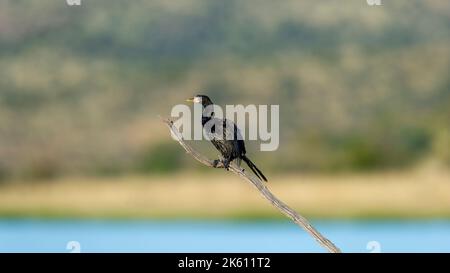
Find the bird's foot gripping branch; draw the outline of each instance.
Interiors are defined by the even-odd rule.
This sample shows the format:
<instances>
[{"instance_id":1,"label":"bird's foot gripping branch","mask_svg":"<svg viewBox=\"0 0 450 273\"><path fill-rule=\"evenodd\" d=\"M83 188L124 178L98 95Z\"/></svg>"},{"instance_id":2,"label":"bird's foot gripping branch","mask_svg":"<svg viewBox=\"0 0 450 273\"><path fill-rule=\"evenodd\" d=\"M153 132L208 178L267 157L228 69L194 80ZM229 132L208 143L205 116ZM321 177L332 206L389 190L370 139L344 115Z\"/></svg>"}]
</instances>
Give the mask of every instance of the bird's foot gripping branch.
<instances>
[{"instance_id":1,"label":"bird's foot gripping branch","mask_svg":"<svg viewBox=\"0 0 450 273\"><path fill-rule=\"evenodd\" d=\"M229 170L242 178L256 187L261 194L266 199L281 212L306 231L320 244L330 252L335 253L341 253L340 249L334 245L331 241L326 238L310 224L308 220L296 212L270 192L270 191L262 181L252 176L248 176L244 171L232 162L229 166ZM194 159L207 166L212 167L223 168L223 164L218 160L211 160L199 153L184 141L182 136L174 125L172 120L168 119L161 120L166 124L175 138L188 154L194 157Z\"/></svg>"}]
</instances>

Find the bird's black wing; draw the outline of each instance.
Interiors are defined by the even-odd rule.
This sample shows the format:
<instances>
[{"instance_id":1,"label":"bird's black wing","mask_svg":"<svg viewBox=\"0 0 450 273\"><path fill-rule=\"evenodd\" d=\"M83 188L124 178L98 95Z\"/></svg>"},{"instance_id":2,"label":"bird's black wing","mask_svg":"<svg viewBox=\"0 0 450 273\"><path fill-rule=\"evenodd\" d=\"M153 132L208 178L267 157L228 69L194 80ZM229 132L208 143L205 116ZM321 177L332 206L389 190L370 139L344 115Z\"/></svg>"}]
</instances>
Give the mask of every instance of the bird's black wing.
<instances>
[{"instance_id":1,"label":"bird's black wing","mask_svg":"<svg viewBox=\"0 0 450 273\"><path fill-rule=\"evenodd\" d=\"M233 130L229 123L226 119L222 119L212 118L210 121L212 125L211 130L205 130L210 140L217 150L219 150L224 158L232 160L236 157L237 151L237 147L235 141L232 136L233 136Z\"/></svg>"}]
</instances>

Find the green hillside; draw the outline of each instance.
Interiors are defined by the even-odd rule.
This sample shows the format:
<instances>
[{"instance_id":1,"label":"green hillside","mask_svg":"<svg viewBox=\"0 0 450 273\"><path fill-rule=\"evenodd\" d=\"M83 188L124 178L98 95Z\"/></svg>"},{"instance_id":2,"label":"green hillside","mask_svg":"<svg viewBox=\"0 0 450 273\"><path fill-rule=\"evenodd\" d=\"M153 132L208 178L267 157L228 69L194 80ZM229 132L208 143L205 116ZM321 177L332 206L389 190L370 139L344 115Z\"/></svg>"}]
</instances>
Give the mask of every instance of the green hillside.
<instances>
[{"instance_id":1,"label":"green hillside","mask_svg":"<svg viewBox=\"0 0 450 273\"><path fill-rule=\"evenodd\" d=\"M258 164L273 172L363 170L373 170L408 167L431 157L448 165L450 158L450 3L446 1L384 1L381 7L372 7L362 0L340 1L234 1L163 1L83 0L81 7L69 7L62 1L45 0L35 1L6 0L0 2L0 180L13 176L44 178L73 173L108 175L126 172L170 172L182 169L203 169L186 157L180 147L171 142L167 131L157 118L157 114L168 115L172 106L197 93L206 93L219 104L280 104L281 132L280 150L270 153L257 152L255 143L250 143L250 154L258 154Z\"/></svg>"}]
</instances>

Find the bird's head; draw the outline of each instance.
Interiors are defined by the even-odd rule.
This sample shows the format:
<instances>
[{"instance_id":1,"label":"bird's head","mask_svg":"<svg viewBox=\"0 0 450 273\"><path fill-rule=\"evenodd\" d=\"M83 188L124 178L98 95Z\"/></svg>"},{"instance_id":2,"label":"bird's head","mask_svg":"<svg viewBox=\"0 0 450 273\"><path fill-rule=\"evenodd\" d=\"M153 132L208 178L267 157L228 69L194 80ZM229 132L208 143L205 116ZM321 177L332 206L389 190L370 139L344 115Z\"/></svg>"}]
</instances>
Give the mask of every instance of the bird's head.
<instances>
[{"instance_id":1,"label":"bird's head","mask_svg":"<svg viewBox=\"0 0 450 273\"><path fill-rule=\"evenodd\" d=\"M187 99L188 102L199 103L203 105L204 107L213 104L209 97L205 95L196 95L195 97Z\"/></svg>"}]
</instances>

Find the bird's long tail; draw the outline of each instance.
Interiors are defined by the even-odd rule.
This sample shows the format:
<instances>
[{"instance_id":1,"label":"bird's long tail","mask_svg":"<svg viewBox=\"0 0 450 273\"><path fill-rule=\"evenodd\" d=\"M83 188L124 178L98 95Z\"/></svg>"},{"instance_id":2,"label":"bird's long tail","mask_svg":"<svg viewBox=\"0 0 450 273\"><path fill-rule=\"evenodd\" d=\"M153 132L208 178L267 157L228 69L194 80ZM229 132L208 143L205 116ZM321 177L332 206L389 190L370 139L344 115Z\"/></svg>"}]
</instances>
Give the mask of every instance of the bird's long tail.
<instances>
[{"instance_id":1,"label":"bird's long tail","mask_svg":"<svg viewBox=\"0 0 450 273\"><path fill-rule=\"evenodd\" d=\"M268 181L266 177L264 175L256 166L249 158L244 155L243 154L242 158L246 163L249 167L260 180L262 180L261 179L267 182Z\"/></svg>"}]
</instances>

